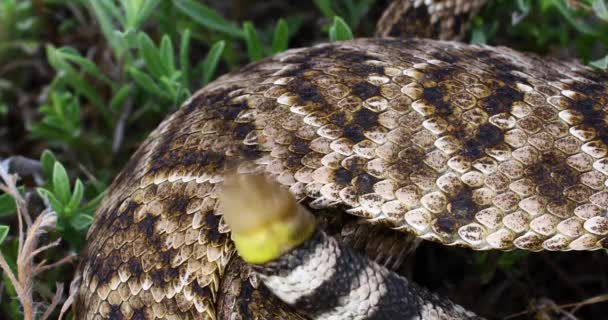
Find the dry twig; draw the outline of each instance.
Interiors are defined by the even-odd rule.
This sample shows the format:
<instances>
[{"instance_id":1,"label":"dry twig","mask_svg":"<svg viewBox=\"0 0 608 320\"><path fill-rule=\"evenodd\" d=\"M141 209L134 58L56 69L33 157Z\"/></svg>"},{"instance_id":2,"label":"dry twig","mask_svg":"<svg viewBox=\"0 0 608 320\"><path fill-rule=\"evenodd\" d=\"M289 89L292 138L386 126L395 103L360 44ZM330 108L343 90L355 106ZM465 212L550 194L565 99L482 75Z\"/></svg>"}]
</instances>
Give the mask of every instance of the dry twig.
<instances>
[{"instance_id":1,"label":"dry twig","mask_svg":"<svg viewBox=\"0 0 608 320\"><path fill-rule=\"evenodd\" d=\"M46 264L46 260L35 265L34 260L36 255L59 245L58 241L38 247L38 241L40 236L55 228L57 220L56 212L49 210L44 210L32 223L32 218L28 211L26 202L17 189L18 175L8 173L8 167L6 162L0 164L0 190L11 196L16 203L18 223L18 238L17 271L15 275L0 250L0 266L14 287L23 309L23 319L28 320L35 320L37 314L42 313L41 320L48 319L63 297L63 283L56 284L56 292L49 306L42 312L40 308L40 304L35 302L33 296L34 278L42 272L51 268L73 261L75 256L68 256L52 264Z\"/></svg>"}]
</instances>

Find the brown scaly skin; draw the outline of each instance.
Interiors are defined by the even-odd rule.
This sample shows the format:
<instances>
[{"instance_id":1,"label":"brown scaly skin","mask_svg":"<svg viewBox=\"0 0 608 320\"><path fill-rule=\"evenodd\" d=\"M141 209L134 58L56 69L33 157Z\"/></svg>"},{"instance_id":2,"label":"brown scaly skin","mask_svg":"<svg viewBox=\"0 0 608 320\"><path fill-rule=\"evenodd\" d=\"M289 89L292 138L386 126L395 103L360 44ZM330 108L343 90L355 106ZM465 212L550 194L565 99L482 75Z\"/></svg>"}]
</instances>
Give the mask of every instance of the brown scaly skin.
<instances>
[{"instance_id":1,"label":"brown scaly skin","mask_svg":"<svg viewBox=\"0 0 608 320\"><path fill-rule=\"evenodd\" d=\"M396 0L391 2L384 12L377 24L376 32L376 36L381 37L414 37L427 38L445 40L457 40L461 39L465 32L470 21L486 2L485 0Z\"/></svg>"},{"instance_id":2,"label":"brown scaly skin","mask_svg":"<svg viewBox=\"0 0 608 320\"><path fill-rule=\"evenodd\" d=\"M82 281L77 303L78 319L191 319L220 318L301 319L297 314L277 301L244 274L249 270L236 256L216 201L224 167L240 158L239 172L265 171L314 209L341 207L365 220L447 245L463 245L477 250L521 248L527 250L592 250L607 247L608 219L603 214L608 207L608 148L608 126L605 122L608 105L608 75L577 64L560 62L506 49L427 40L363 39L288 51L224 76L198 92L149 136L111 187L90 230L80 270Z\"/></svg>"}]
</instances>

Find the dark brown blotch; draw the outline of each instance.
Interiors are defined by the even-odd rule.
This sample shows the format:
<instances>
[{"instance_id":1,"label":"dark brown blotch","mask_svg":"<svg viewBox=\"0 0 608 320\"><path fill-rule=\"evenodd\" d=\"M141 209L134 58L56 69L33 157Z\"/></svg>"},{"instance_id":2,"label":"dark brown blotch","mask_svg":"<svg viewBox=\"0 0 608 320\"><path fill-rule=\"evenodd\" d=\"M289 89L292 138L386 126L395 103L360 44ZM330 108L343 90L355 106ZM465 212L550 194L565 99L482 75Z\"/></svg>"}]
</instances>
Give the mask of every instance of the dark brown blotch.
<instances>
[{"instance_id":1,"label":"dark brown blotch","mask_svg":"<svg viewBox=\"0 0 608 320\"><path fill-rule=\"evenodd\" d=\"M459 69L454 66L451 65L443 67L434 67L428 68L424 70L425 78L423 79L439 82L446 80L450 80L454 78L455 73L459 72Z\"/></svg>"},{"instance_id":2,"label":"dark brown blotch","mask_svg":"<svg viewBox=\"0 0 608 320\"><path fill-rule=\"evenodd\" d=\"M344 126L350 121L349 116L346 112L342 111L338 111L329 115L328 120L332 123L338 126L342 127Z\"/></svg>"},{"instance_id":3,"label":"dark brown blotch","mask_svg":"<svg viewBox=\"0 0 608 320\"><path fill-rule=\"evenodd\" d=\"M463 145L461 150L461 154L469 159L475 159L483 156L484 150L489 147L496 146L504 141L504 134L502 130L495 126L489 123L485 123L477 128L474 138L467 140Z\"/></svg>"},{"instance_id":4,"label":"dark brown blotch","mask_svg":"<svg viewBox=\"0 0 608 320\"><path fill-rule=\"evenodd\" d=\"M238 140L241 140L245 138L251 131L255 130L255 125L251 123L237 123L235 126L233 133L233 137Z\"/></svg>"},{"instance_id":5,"label":"dark brown blotch","mask_svg":"<svg viewBox=\"0 0 608 320\"><path fill-rule=\"evenodd\" d=\"M512 104L517 101L523 101L524 97L523 93L508 86L502 86L493 91L491 95L480 100L480 104L488 114L493 115L500 113L509 113L511 110Z\"/></svg>"},{"instance_id":6,"label":"dark brown blotch","mask_svg":"<svg viewBox=\"0 0 608 320\"><path fill-rule=\"evenodd\" d=\"M458 224L454 218L449 216L441 216L436 219L433 225L433 229L440 233L446 234L451 235L449 234L454 234L457 228Z\"/></svg>"},{"instance_id":7,"label":"dark brown blotch","mask_svg":"<svg viewBox=\"0 0 608 320\"><path fill-rule=\"evenodd\" d=\"M210 286L200 286L197 281L193 281L191 285L192 291L195 294L199 297L204 298L210 298L213 296L211 291Z\"/></svg>"},{"instance_id":8,"label":"dark brown blotch","mask_svg":"<svg viewBox=\"0 0 608 320\"><path fill-rule=\"evenodd\" d=\"M108 315L108 319L116 320L120 320L124 319L124 317L120 309L120 305L110 305L110 311Z\"/></svg>"},{"instance_id":9,"label":"dark brown blotch","mask_svg":"<svg viewBox=\"0 0 608 320\"><path fill-rule=\"evenodd\" d=\"M142 308L137 308L133 309L133 313L131 319L132 320L146 320L148 319L146 315L145 307L140 307Z\"/></svg>"},{"instance_id":10,"label":"dark brown blotch","mask_svg":"<svg viewBox=\"0 0 608 320\"><path fill-rule=\"evenodd\" d=\"M380 180L375 177L372 176L367 173L363 173L359 174L356 178L354 182L354 186L358 194L361 195L371 193L375 192L374 191L374 185Z\"/></svg>"},{"instance_id":11,"label":"dark brown blotch","mask_svg":"<svg viewBox=\"0 0 608 320\"><path fill-rule=\"evenodd\" d=\"M241 144L239 148L240 153L243 158L247 160L254 160L258 159L262 156L263 152L259 149L259 145L255 144L251 145L247 145Z\"/></svg>"},{"instance_id":12,"label":"dark brown blotch","mask_svg":"<svg viewBox=\"0 0 608 320\"><path fill-rule=\"evenodd\" d=\"M144 217L144 219L137 224L137 231L141 234L145 235L147 241L155 247L153 248L160 248L162 244L160 237L157 233L155 229L156 229L156 224L160 218L149 214Z\"/></svg>"},{"instance_id":13,"label":"dark brown blotch","mask_svg":"<svg viewBox=\"0 0 608 320\"><path fill-rule=\"evenodd\" d=\"M369 129L375 127L379 125L378 118L378 114L366 108L362 108L357 111L353 113L353 118L352 122L357 125L365 129Z\"/></svg>"},{"instance_id":14,"label":"dark brown blotch","mask_svg":"<svg viewBox=\"0 0 608 320\"><path fill-rule=\"evenodd\" d=\"M183 196L177 195L172 195L172 196L168 201L168 206L164 208L167 213L171 213L175 215L181 215L186 213L186 210L188 205L190 201L191 200Z\"/></svg>"},{"instance_id":15,"label":"dark brown blotch","mask_svg":"<svg viewBox=\"0 0 608 320\"><path fill-rule=\"evenodd\" d=\"M344 137L349 139L355 143L359 142L365 139L363 128L358 125L354 124L347 124L343 129L343 131Z\"/></svg>"},{"instance_id":16,"label":"dark brown blotch","mask_svg":"<svg viewBox=\"0 0 608 320\"><path fill-rule=\"evenodd\" d=\"M128 262L128 267L130 272L132 276L136 278L140 276L143 271L143 269L141 263L138 258L134 257L131 257Z\"/></svg>"},{"instance_id":17,"label":"dark brown blotch","mask_svg":"<svg viewBox=\"0 0 608 320\"><path fill-rule=\"evenodd\" d=\"M346 187L346 186L350 185L351 182L353 178L353 173L349 170L342 168L337 169L334 174L335 179L335 183L340 186Z\"/></svg>"},{"instance_id":18,"label":"dark brown blotch","mask_svg":"<svg viewBox=\"0 0 608 320\"><path fill-rule=\"evenodd\" d=\"M442 89L438 87L429 87L423 89L422 95L422 99L435 107L439 116L444 117L450 116L454 112L449 102L449 96L445 95Z\"/></svg>"},{"instance_id":19,"label":"dark brown blotch","mask_svg":"<svg viewBox=\"0 0 608 320\"><path fill-rule=\"evenodd\" d=\"M295 137L292 141L291 145L290 146L290 151L291 151L298 154L306 154L310 152L312 150L310 150L308 141L298 137Z\"/></svg>"},{"instance_id":20,"label":"dark brown blotch","mask_svg":"<svg viewBox=\"0 0 608 320\"><path fill-rule=\"evenodd\" d=\"M608 115L605 109L598 103L592 99L599 99L602 95L598 88L594 89L589 88L585 90L579 83L577 91L585 92L585 94L592 94L592 98L586 97L573 100L568 100L570 108L577 111L582 114L583 118L582 125L595 129L599 138L606 144L608 144L608 123L607 119ZM603 96L608 100L608 96L604 93Z\"/></svg>"},{"instance_id":21,"label":"dark brown blotch","mask_svg":"<svg viewBox=\"0 0 608 320\"><path fill-rule=\"evenodd\" d=\"M457 194L450 199L450 211L452 216L459 221L461 225L467 224L474 219L476 212L480 209L477 204L473 201L472 192L473 190L469 187L463 187Z\"/></svg>"},{"instance_id":22,"label":"dark brown blotch","mask_svg":"<svg viewBox=\"0 0 608 320\"><path fill-rule=\"evenodd\" d=\"M563 190L578 183L579 179L579 175L577 171L571 168L567 165L565 156L557 153L550 152L542 155L539 161L526 169L524 174L533 181L536 186L537 191L553 203L557 205L563 205L567 202L563 194Z\"/></svg>"},{"instance_id":23,"label":"dark brown blotch","mask_svg":"<svg viewBox=\"0 0 608 320\"><path fill-rule=\"evenodd\" d=\"M117 276L116 272L118 268L122 262L118 251L113 251L107 258L97 257L95 258L92 264L92 269L93 273L97 276L100 284L104 284L109 282L113 278L111 277Z\"/></svg>"},{"instance_id":24,"label":"dark brown blotch","mask_svg":"<svg viewBox=\"0 0 608 320\"><path fill-rule=\"evenodd\" d=\"M359 98L363 100L365 100L371 97L378 96L380 95L380 88L370 83L365 81L361 81L353 85L351 90L352 94Z\"/></svg>"}]
</instances>

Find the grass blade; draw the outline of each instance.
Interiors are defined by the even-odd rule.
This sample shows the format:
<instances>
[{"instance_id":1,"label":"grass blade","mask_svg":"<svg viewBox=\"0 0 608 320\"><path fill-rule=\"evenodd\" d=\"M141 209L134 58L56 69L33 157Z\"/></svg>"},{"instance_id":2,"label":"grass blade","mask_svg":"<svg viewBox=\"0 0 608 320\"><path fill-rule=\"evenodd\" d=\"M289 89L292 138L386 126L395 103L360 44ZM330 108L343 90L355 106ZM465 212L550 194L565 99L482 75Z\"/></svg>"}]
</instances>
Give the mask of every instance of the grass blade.
<instances>
[{"instance_id":1,"label":"grass blade","mask_svg":"<svg viewBox=\"0 0 608 320\"><path fill-rule=\"evenodd\" d=\"M353 35L351 30L344 20L341 17L335 16L332 25L329 30L330 41L334 42L339 41L349 40L353 38Z\"/></svg>"},{"instance_id":2,"label":"grass blade","mask_svg":"<svg viewBox=\"0 0 608 320\"><path fill-rule=\"evenodd\" d=\"M249 60L252 62L262 59L264 55L261 42L253 25L251 22L245 22L243 25L243 29L245 34L245 38Z\"/></svg>"},{"instance_id":3,"label":"grass blade","mask_svg":"<svg viewBox=\"0 0 608 320\"><path fill-rule=\"evenodd\" d=\"M225 41L218 41L212 46L203 62L203 85L207 84L212 78L217 68L218 63L221 56L224 50L225 46Z\"/></svg>"},{"instance_id":4,"label":"grass blade","mask_svg":"<svg viewBox=\"0 0 608 320\"><path fill-rule=\"evenodd\" d=\"M282 18L278 20L278 21L274 31L272 46L272 53L278 53L284 51L288 48L289 34L288 23Z\"/></svg>"},{"instance_id":5,"label":"grass blade","mask_svg":"<svg viewBox=\"0 0 608 320\"><path fill-rule=\"evenodd\" d=\"M191 0L176 0L174 3L179 10L203 26L212 30L222 32L233 37L242 38L244 37L244 33L232 23L226 20L218 13L214 10L204 5Z\"/></svg>"}]
</instances>

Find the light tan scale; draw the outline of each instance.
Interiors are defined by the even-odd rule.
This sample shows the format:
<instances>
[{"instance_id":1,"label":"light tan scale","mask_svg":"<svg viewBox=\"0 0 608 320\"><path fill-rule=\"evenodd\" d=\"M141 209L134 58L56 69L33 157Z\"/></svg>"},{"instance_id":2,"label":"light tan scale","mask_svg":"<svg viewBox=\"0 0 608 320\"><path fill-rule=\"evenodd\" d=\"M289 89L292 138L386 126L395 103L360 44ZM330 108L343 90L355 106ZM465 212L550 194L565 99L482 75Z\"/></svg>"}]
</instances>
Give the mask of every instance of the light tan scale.
<instances>
[{"instance_id":1,"label":"light tan scale","mask_svg":"<svg viewBox=\"0 0 608 320\"><path fill-rule=\"evenodd\" d=\"M77 306L78 319L302 319L297 313L271 296L236 255L216 200L225 168L236 168L240 172L266 172L314 211L327 217L327 226L344 240L387 265L398 265L405 253L406 235L450 245L464 246L477 250L593 250L608 247L608 124L608 75L576 63L560 62L503 48L429 40L362 39L288 51L228 74L200 90L151 134L112 185L89 232L80 272L82 278ZM338 217L340 210L360 218L359 222Z\"/></svg>"}]
</instances>

